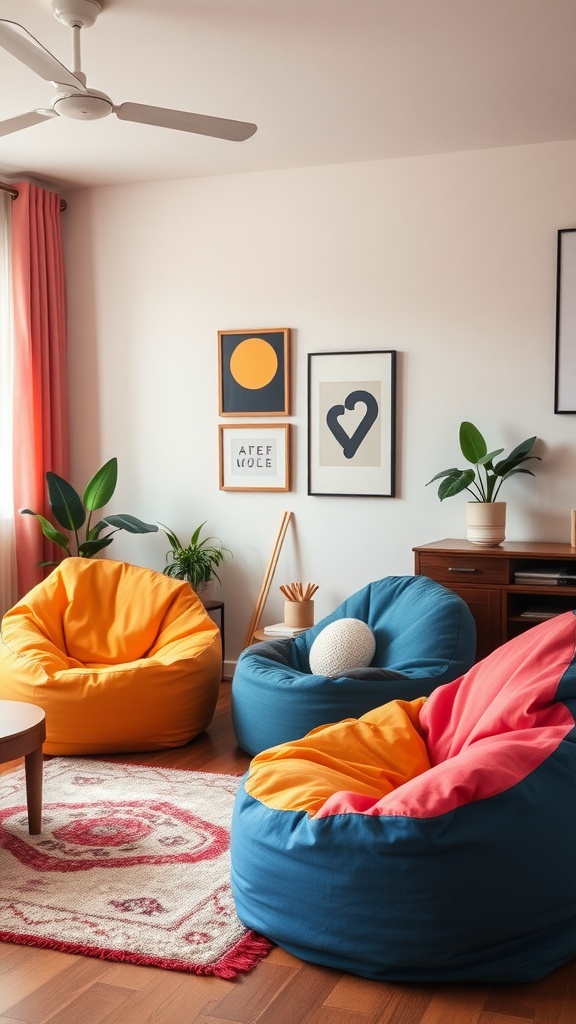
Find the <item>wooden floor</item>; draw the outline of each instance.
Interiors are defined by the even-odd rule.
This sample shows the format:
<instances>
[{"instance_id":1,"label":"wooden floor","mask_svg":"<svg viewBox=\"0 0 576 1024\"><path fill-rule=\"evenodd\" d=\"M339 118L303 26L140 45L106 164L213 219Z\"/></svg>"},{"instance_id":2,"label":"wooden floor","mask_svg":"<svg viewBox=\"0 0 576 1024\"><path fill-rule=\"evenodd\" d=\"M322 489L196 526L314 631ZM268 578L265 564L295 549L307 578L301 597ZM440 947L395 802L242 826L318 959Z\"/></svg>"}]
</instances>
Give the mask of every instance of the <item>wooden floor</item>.
<instances>
[{"instance_id":1,"label":"wooden floor","mask_svg":"<svg viewBox=\"0 0 576 1024\"><path fill-rule=\"evenodd\" d=\"M42 949L0 943L0 1024L204 1024L416 1024L576 1024L576 960L538 983L524 986L409 986L374 982L308 965L277 948L253 971L232 982L152 968L119 964ZM236 746L230 724L230 683L223 683L217 712L208 732L184 748L158 754L120 755L118 760L222 773L240 773L248 764L248 758Z\"/></svg>"}]
</instances>

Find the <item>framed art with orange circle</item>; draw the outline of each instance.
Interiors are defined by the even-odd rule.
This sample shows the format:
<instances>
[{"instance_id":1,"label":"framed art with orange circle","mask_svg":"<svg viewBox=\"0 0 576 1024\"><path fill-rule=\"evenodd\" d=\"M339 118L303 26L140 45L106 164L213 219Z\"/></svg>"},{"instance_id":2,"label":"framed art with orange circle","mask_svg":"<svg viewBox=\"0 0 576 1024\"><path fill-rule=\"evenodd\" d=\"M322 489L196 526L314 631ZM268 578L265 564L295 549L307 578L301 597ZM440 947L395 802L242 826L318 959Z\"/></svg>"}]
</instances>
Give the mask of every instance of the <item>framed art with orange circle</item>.
<instances>
[{"instance_id":1,"label":"framed art with orange circle","mask_svg":"<svg viewBox=\"0 0 576 1024\"><path fill-rule=\"evenodd\" d=\"M218 331L219 396L219 416L281 416L290 415L290 331L287 327L278 329Z\"/></svg>"}]
</instances>

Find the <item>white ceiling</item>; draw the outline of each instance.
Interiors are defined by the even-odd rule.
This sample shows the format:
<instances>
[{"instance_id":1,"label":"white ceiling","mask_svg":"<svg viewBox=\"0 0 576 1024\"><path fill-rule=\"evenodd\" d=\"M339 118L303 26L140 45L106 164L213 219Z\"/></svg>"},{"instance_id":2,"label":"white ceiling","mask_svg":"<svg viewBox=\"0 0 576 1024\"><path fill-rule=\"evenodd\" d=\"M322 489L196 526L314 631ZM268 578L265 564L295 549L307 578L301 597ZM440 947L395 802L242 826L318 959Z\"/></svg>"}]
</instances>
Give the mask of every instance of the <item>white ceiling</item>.
<instances>
[{"instance_id":1,"label":"white ceiling","mask_svg":"<svg viewBox=\"0 0 576 1024\"><path fill-rule=\"evenodd\" d=\"M132 101L257 122L257 134L240 144L120 121L114 115L93 123L57 118L0 139L0 176L6 180L26 175L56 185L74 187L170 179L378 159L563 140L576 139L576 0L103 0L103 10L93 27L82 31L82 64L90 87L106 92L116 104ZM19 22L68 67L72 67L72 32L53 17L49 0L0 0L0 17ZM40 107L50 107L53 87L0 49L0 120Z\"/></svg>"}]
</instances>

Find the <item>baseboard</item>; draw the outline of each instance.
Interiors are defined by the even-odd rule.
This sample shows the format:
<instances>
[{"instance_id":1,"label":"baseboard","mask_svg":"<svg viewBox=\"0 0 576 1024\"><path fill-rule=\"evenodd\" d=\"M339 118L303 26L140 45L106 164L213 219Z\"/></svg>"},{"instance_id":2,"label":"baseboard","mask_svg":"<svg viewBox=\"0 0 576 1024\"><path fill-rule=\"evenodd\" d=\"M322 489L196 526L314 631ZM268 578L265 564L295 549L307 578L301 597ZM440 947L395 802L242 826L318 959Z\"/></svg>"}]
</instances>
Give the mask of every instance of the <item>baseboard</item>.
<instances>
[{"instance_id":1,"label":"baseboard","mask_svg":"<svg viewBox=\"0 0 576 1024\"><path fill-rule=\"evenodd\" d=\"M223 661L222 678L225 680L231 680L233 677L236 665L236 661L228 660Z\"/></svg>"}]
</instances>

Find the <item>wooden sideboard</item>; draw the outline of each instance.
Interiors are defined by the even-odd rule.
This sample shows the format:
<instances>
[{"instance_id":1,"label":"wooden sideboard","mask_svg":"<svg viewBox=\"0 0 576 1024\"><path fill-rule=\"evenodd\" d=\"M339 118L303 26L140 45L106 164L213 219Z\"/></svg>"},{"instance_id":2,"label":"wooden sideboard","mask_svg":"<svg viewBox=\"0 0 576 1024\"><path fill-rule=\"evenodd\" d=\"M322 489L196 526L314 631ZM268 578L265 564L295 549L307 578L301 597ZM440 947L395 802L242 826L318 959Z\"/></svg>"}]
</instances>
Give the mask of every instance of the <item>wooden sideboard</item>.
<instances>
[{"instance_id":1,"label":"wooden sideboard","mask_svg":"<svg viewBox=\"0 0 576 1024\"><path fill-rule=\"evenodd\" d=\"M525 542L504 542L499 547L483 548L461 539L446 539L414 547L415 575L424 575L437 581L462 597L468 605L475 619L477 631L477 660L482 659L498 646L534 625L562 612L576 608L576 549L565 543ZM553 582L554 574L547 580L545 574L553 574L563 569L575 579L568 582Z\"/></svg>"}]
</instances>

